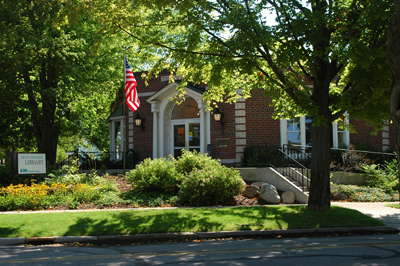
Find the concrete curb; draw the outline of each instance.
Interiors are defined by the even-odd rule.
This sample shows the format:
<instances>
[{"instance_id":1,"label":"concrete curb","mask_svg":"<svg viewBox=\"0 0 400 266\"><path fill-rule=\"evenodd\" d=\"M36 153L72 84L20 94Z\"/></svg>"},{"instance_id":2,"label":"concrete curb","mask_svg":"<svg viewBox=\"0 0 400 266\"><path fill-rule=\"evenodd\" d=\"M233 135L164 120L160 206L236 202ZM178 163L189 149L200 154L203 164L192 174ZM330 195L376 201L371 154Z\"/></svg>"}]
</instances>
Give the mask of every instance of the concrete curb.
<instances>
[{"instance_id":1,"label":"concrete curb","mask_svg":"<svg viewBox=\"0 0 400 266\"><path fill-rule=\"evenodd\" d=\"M35 245L69 243L92 244L96 244L100 245L107 244L148 243L155 242L180 241L188 241L214 239L229 238L244 238L248 239L255 238L302 237L329 236L361 234L365 235L380 234L395 234L400 233L400 230L386 226L380 226L376 227L329 228L309 229L268 230L248 231L232 231L210 232L203 232L193 233L189 232L175 233L146 234L124 235L83 236L67 236L45 237L23 238L0 238L0 246L7 246L24 245L26 244Z\"/></svg>"},{"instance_id":2,"label":"concrete curb","mask_svg":"<svg viewBox=\"0 0 400 266\"><path fill-rule=\"evenodd\" d=\"M196 233L186 232L180 233L170 233L150 234L146 234L124 235L106 235L98 237L98 244L106 244L127 243L133 243L156 242L178 241L191 240L196 240L197 238Z\"/></svg>"},{"instance_id":3,"label":"concrete curb","mask_svg":"<svg viewBox=\"0 0 400 266\"><path fill-rule=\"evenodd\" d=\"M16 245L20 245L25 243L25 238L0 238L0 246L5 246Z\"/></svg>"}]
</instances>

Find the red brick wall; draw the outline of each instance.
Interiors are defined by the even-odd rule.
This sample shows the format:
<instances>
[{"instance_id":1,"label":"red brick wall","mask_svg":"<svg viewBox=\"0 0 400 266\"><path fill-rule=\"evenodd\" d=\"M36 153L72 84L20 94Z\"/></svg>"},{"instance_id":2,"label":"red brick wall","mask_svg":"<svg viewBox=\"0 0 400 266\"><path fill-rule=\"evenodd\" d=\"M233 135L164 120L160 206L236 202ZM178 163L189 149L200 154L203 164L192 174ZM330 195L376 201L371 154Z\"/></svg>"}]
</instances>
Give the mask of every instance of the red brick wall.
<instances>
[{"instance_id":1,"label":"red brick wall","mask_svg":"<svg viewBox=\"0 0 400 266\"><path fill-rule=\"evenodd\" d=\"M354 126L357 133L350 133L350 144L363 146L370 147L377 151L382 151L382 131L378 131L376 135L371 134L375 128L367 125L365 121L359 120L350 120L350 124ZM395 133L393 125L389 125L389 142L390 150L395 150Z\"/></svg>"},{"instance_id":2,"label":"red brick wall","mask_svg":"<svg viewBox=\"0 0 400 266\"><path fill-rule=\"evenodd\" d=\"M148 80L148 85L146 87L145 81L142 77L142 73L145 73L143 72L135 72L134 74L135 78L137 81L137 89L138 93L152 92L156 92L163 88L169 84L169 81L161 81L161 77L164 76L169 76L169 72L164 71L161 73L155 78L149 81Z\"/></svg>"},{"instance_id":3,"label":"red brick wall","mask_svg":"<svg viewBox=\"0 0 400 266\"><path fill-rule=\"evenodd\" d=\"M153 119L151 111L151 105L145 101L147 97L140 97L140 102L141 102L140 106L137 111L133 113L133 120L138 113L142 119L145 118L144 129L142 131L142 127L138 127L134 125L134 119L133 122L133 129L133 142L129 141L129 144L133 145L133 150L138 156L137 160L141 161L147 158L152 158L153 134Z\"/></svg>"},{"instance_id":4,"label":"red brick wall","mask_svg":"<svg viewBox=\"0 0 400 266\"><path fill-rule=\"evenodd\" d=\"M242 124L236 124L236 116L235 112L243 109L235 109L235 104L218 104L220 111L225 114L223 119L224 123L223 127L211 117L211 135L212 153L213 157L223 159L236 159L236 147L240 147L242 145L236 145L236 140L240 141L242 138L236 138L236 125L245 125L246 141L246 145L268 142L278 146L280 145L280 121L272 119L273 108L267 106L267 98L263 97L261 91L254 91L251 98L245 100L245 106L246 122ZM217 148L217 138L229 138L229 146Z\"/></svg>"},{"instance_id":5,"label":"red brick wall","mask_svg":"<svg viewBox=\"0 0 400 266\"><path fill-rule=\"evenodd\" d=\"M268 98L264 97L260 91L252 91L252 98L246 100L246 125L247 145L251 144L262 143L271 143L275 145L280 146L280 120L274 120L272 117L274 111L273 108L267 105Z\"/></svg>"},{"instance_id":6,"label":"red brick wall","mask_svg":"<svg viewBox=\"0 0 400 266\"><path fill-rule=\"evenodd\" d=\"M224 123L223 127L219 122L215 122L213 115L211 113L211 126L210 124L211 130L210 131L212 149L211 154L213 158L226 159L236 159L236 136L235 132L236 128L235 117L235 104L219 103L218 105L220 112L224 114L222 120ZM228 147L218 147L218 139L229 139Z\"/></svg>"}]
</instances>

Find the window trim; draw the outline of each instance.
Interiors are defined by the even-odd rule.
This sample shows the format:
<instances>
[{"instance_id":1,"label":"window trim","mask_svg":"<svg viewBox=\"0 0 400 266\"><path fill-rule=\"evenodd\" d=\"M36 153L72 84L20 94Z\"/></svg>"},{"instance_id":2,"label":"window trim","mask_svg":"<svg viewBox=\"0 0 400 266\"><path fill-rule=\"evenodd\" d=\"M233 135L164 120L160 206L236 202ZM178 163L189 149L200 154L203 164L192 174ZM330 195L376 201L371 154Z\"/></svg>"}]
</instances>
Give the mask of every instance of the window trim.
<instances>
[{"instance_id":1,"label":"window trim","mask_svg":"<svg viewBox=\"0 0 400 266\"><path fill-rule=\"evenodd\" d=\"M110 159L113 160L121 160L124 158L118 158L114 152L115 152L116 148L115 138L116 136L115 127L115 123L120 122L121 124L120 128L121 138L120 151L122 155L124 152L124 137L125 139L124 132L124 117L122 116L117 116L109 119L110 123Z\"/></svg>"},{"instance_id":2,"label":"window trim","mask_svg":"<svg viewBox=\"0 0 400 266\"><path fill-rule=\"evenodd\" d=\"M336 121L335 123L332 123L332 142L333 148L338 148L338 132L344 132L345 134L346 141L346 146L349 146L350 142L350 132L347 130L338 130L338 126ZM281 142L281 146L288 144L288 139L287 135L288 133L287 129L288 123L289 120L285 119L281 119L280 122L280 130ZM301 145L303 149L306 145L306 121L305 116L300 116L300 123ZM348 124L349 122L347 118L345 118L344 123Z\"/></svg>"},{"instance_id":3,"label":"window trim","mask_svg":"<svg viewBox=\"0 0 400 266\"><path fill-rule=\"evenodd\" d=\"M282 118L280 122L281 140L281 146L288 144L288 133L287 129L288 123L289 120L283 119ZM306 142L306 135L305 120L305 116L301 116L299 121L300 125L300 136L301 146L305 146Z\"/></svg>"},{"instance_id":4,"label":"window trim","mask_svg":"<svg viewBox=\"0 0 400 266\"><path fill-rule=\"evenodd\" d=\"M339 144L338 135L339 132L343 132L345 135L345 144L347 148L350 144L350 132L347 130L342 130L338 129L338 125L337 122L335 122L332 124L333 130L333 137L332 135L333 141L333 148L339 148ZM346 117L342 123L349 124L349 121Z\"/></svg>"}]
</instances>

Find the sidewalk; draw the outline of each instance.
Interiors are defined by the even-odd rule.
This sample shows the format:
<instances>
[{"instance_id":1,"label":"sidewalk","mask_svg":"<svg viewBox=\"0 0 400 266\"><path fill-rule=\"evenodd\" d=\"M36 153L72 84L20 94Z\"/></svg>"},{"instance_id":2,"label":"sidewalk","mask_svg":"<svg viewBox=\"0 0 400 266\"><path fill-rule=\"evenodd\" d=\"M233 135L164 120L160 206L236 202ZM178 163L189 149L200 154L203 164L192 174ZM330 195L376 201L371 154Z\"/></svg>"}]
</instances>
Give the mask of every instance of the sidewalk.
<instances>
[{"instance_id":1,"label":"sidewalk","mask_svg":"<svg viewBox=\"0 0 400 266\"><path fill-rule=\"evenodd\" d=\"M331 205L335 205L352 209L357 210L376 219L380 220L390 227L400 230L400 209L397 209L384 206L388 204L399 203L397 202L378 202L374 203L366 202L368 203L350 202L332 202Z\"/></svg>"},{"instance_id":2,"label":"sidewalk","mask_svg":"<svg viewBox=\"0 0 400 266\"><path fill-rule=\"evenodd\" d=\"M0 247L4 246L30 244L45 244L68 243L79 242L77 243L109 244L140 243L191 240L221 239L234 238L260 238L293 237L316 236L326 235L327 236L342 235L365 234L391 234L400 232L400 210L384 206L390 203L364 203L342 202L331 202L332 206L339 206L356 210L382 221L387 225L378 227L338 228L300 229L279 230L239 231L213 232L200 232L194 233L190 232L174 233L150 234L125 235L95 236L63 236L35 238L0 238Z\"/></svg>"}]
</instances>

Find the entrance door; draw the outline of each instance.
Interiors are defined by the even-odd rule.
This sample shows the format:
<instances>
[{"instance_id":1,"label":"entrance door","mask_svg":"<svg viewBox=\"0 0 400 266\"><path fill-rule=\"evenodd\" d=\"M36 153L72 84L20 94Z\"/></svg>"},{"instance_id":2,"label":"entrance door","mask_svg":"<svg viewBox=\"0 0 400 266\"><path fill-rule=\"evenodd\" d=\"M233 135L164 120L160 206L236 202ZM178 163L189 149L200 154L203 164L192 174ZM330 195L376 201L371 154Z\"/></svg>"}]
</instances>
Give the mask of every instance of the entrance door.
<instances>
[{"instance_id":1,"label":"entrance door","mask_svg":"<svg viewBox=\"0 0 400 266\"><path fill-rule=\"evenodd\" d=\"M174 121L172 125L173 139L172 141L173 145L173 154L175 158L176 158L182 154L182 149L189 151L198 150L196 151L200 152L200 122L187 120L182 122ZM198 119L193 119L196 120Z\"/></svg>"}]
</instances>

